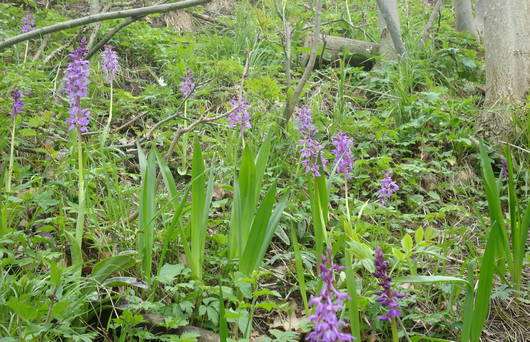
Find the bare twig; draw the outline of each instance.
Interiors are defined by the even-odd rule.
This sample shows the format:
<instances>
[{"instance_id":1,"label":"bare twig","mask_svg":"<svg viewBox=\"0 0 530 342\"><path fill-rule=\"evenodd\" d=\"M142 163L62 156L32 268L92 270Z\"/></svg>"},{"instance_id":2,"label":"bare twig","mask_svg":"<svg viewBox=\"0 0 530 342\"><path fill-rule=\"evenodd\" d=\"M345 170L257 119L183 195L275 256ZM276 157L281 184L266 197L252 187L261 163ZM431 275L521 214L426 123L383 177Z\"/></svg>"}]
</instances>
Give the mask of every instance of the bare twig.
<instances>
[{"instance_id":1,"label":"bare twig","mask_svg":"<svg viewBox=\"0 0 530 342\"><path fill-rule=\"evenodd\" d=\"M528 153L530 154L530 150L524 148L501 140L499 140L500 143L505 144L514 148L518 149L523 152Z\"/></svg>"},{"instance_id":2,"label":"bare twig","mask_svg":"<svg viewBox=\"0 0 530 342\"><path fill-rule=\"evenodd\" d=\"M93 47L90 50L87 54L85 58L89 59L111 39L117 33L122 29L127 26L142 18L143 17L131 17L117 25L110 31Z\"/></svg>"},{"instance_id":3,"label":"bare twig","mask_svg":"<svg viewBox=\"0 0 530 342\"><path fill-rule=\"evenodd\" d=\"M239 96L241 99L243 95L244 85L245 79L247 78L249 70L250 64L250 60L256 49L259 41L259 30L256 35L254 43L251 49L247 54L243 71L240 83Z\"/></svg>"},{"instance_id":4,"label":"bare twig","mask_svg":"<svg viewBox=\"0 0 530 342\"><path fill-rule=\"evenodd\" d=\"M74 41L78 40L79 36L83 34L85 30L80 30L75 36L70 39L64 44L60 46L54 50L44 59L43 64L46 64L58 54L65 49L71 45Z\"/></svg>"},{"instance_id":5,"label":"bare twig","mask_svg":"<svg viewBox=\"0 0 530 342\"><path fill-rule=\"evenodd\" d=\"M114 129L114 132L118 132L127 127L139 119L144 116L149 112L145 111L137 115L127 122L120 126Z\"/></svg>"},{"instance_id":6,"label":"bare twig","mask_svg":"<svg viewBox=\"0 0 530 342\"><path fill-rule=\"evenodd\" d=\"M433 9L429 19L422 33L422 35L419 44L420 47L423 46L428 35L430 29L432 28L433 24L441 9L442 3L443 5L443 0L438 0Z\"/></svg>"},{"instance_id":7,"label":"bare twig","mask_svg":"<svg viewBox=\"0 0 530 342\"><path fill-rule=\"evenodd\" d=\"M205 4L212 0L186 0L181 2L167 4L150 6L139 8L102 13L92 15L55 24L37 29L12 37L0 42L0 51L15 44L51 33L80 26L102 21L106 20L122 18L144 16L155 13L164 13L175 10Z\"/></svg>"},{"instance_id":8,"label":"bare twig","mask_svg":"<svg viewBox=\"0 0 530 342\"><path fill-rule=\"evenodd\" d=\"M274 6L278 16L282 19L283 26L283 30L282 45L284 52L285 56L284 61L284 68L286 77L286 81L287 87L291 87L291 47L292 27L285 14L286 1L283 2L282 10L280 10L276 0L274 2Z\"/></svg>"},{"instance_id":9,"label":"bare twig","mask_svg":"<svg viewBox=\"0 0 530 342\"><path fill-rule=\"evenodd\" d=\"M288 95L284 110L283 117L282 127L285 127L289 121L296 106L299 100L299 98L305 84L309 78L315 64L317 52L317 48L319 39L320 31L321 14L322 0L314 0L315 11L314 28L312 40L311 44L311 48L310 57L303 74L298 83L297 86L291 96Z\"/></svg>"}]
</instances>

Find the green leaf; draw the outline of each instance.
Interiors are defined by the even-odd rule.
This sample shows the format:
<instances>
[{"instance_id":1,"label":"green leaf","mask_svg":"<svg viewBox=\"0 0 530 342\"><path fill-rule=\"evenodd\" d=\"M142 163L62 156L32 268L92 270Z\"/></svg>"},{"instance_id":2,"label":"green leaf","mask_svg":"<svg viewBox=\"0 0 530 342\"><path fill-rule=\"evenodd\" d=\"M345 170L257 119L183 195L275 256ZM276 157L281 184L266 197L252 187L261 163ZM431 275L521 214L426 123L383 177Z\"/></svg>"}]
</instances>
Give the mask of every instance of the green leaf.
<instances>
[{"instance_id":1,"label":"green leaf","mask_svg":"<svg viewBox=\"0 0 530 342\"><path fill-rule=\"evenodd\" d=\"M249 237L240 260L240 271L248 276L258 267L272 237L277 226L269 226L269 220L270 220L276 192L276 186L273 185L265 197L254 218ZM277 221L283 211L283 207L278 214ZM283 205L284 208L285 203Z\"/></svg>"},{"instance_id":2,"label":"green leaf","mask_svg":"<svg viewBox=\"0 0 530 342\"><path fill-rule=\"evenodd\" d=\"M416 244L422 243L424 235L424 231L422 227L419 227L415 232L415 238Z\"/></svg>"},{"instance_id":3,"label":"green leaf","mask_svg":"<svg viewBox=\"0 0 530 342\"><path fill-rule=\"evenodd\" d=\"M347 302L348 314L350 319L350 323L352 334L357 340L360 340L361 336L360 332L359 305L357 292L353 270L352 266L353 262L352 256L350 251L346 248L345 255L345 261L346 267L345 271L346 275L346 281L348 293L351 299Z\"/></svg>"},{"instance_id":4,"label":"green leaf","mask_svg":"<svg viewBox=\"0 0 530 342\"><path fill-rule=\"evenodd\" d=\"M408 234L406 234L401 241L401 244L404 250L407 252L411 251L413 247L413 241L410 235Z\"/></svg>"},{"instance_id":5,"label":"green leaf","mask_svg":"<svg viewBox=\"0 0 530 342\"><path fill-rule=\"evenodd\" d=\"M461 283L469 285L467 281L463 279L457 277L449 276L425 276L417 275L415 276L407 276L399 277L394 279L395 282L404 283Z\"/></svg>"},{"instance_id":6,"label":"green leaf","mask_svg":"<svg viewBox=\"0 0 530 342\"><path fill-rule=\"evenodd\" d=\"M228 337L228 327L226 317L223 293L221 286L219 286L219 328L220 342L226 342Z\"/></svg>"},{"instance_id":7,"label":"green leaf","mask_svg":"<svg viewBox=\"0 0 530 342\"><path fill-rule=\"evenodd\" d=\"M160 270L157 280L162 283L167 285L168 284L172 283L177 276L181 274L185 267L181 264L165 264Z\"/></svg>"},{"instance_id":8,"label":"green leaf","mask_svg":"<svg viewBox=\"0 0 530 342\"><path fill-rule=\"evenodd\" d=\"M206 179L204 161L200 144L197 135L194 140L194 149L192 161L192 197L190 227L190 237L189 246L186 250L193 278L195 279L202 280L203 264L205 243L208 218L213 192L213 175L211 172L206 185Z\"/></svg>"},{"instance_id":9,"label":"green leaf","mask_svg":"<svg viewBox=\"0 0 530 342\"><path fill-rule=\"evenodd\" d=\"M142 261L141 268L144 277L149 281L152 271L152 255L154 247L154 225L156 198L155 196L156 188L156 152L151 152L146 160L140 148L138 151L139 154L140 164L144 164L142 171L142 182L140 196L139 218L138 222L139 226L138 239L138 251Z\"/></svg>"},{"instance_id":10,"label":"green leaf","mask_svg":"<svg viewBox=\"0 0 530 342\"><path fill-rule=\"evenodd\" d=\"M106 288L121 286L131 286L139 288L146 289L148 288L148 285L134 277L114 277L106 279L103 283L103 286L108 287Z\"/></svg>"},{"instance_id":11,"label":"green leaf","mask_svg":"<svg viewBox=\"0 0 530 342\"><path fill-rule=\"evenodd\" d=\"M115 273L124 271L137 264L135 259L136 253L130 253L113 256L102 260L95 265L92 270L91 277L99 283L102 283L108 278Z\"/></svg>"},{"instance_id":12,"label":"green leaf","mask_svg":"<svg viewBox=\"0 0 530 342\"><path fill-rule=\"evenodd\" d=\"M21 299L15 297L11 297L6 303L9 308L14 312L22 319L26 321L30 322L37 318L39 312L35 308L34 304L28 300L30 299L28 295L23 295ZM26 296L27 301L22 299Z\"/></svg>"}]
</instances>

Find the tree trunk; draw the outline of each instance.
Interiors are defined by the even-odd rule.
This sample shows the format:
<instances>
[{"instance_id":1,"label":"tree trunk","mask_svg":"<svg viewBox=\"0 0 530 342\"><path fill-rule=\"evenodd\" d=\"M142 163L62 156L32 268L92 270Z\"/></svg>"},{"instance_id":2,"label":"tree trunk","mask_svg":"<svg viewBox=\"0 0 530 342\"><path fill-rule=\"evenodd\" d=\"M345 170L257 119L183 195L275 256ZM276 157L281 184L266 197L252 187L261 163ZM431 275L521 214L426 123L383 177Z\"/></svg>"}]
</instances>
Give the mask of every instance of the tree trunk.
<instances>
[{"instance_id":1,"label":"tree trunk","mask_svg":"<svg viewBox=\"0 0 530 342\"><path fill-rule=\"evenodd\" d=\"M530 6L528 0L484 0L485 9L484 34L486 74L486 106L497 109L485 111L482 116L484 127L488 131L496 132L506 138L513 129L512 118L512 112L502 106L522 104L530 87L530 29L530 18L529 14Z\"/></svg>"},{"instance_id":2,"label":"tree trunk","mask_svg":"<svg viewBox=\"0 0 530 342\"><path fill-rule=\"evenodd\" d=\"M396 59L397 56L404 53L404 46L401 40L400 21L398 11L397 0L376 0L378 5L378 14L380 30L381 30L380 55L385 59ZM399 41L395 41L399 36Z\"/></svg>"},{"instance_id":3,"label":"tree trunk","mask_svg":"<svg viewBox=\"0 0 530 342\"><path fill-rule=\"evenodd\" d=\"M454 0L454 8L456 15L456 30L464 32L468 32L476 36L476 30L474 26L473 14L472 11L471 0Z\"/></svg>"},{"instance_id":4,"label":"tree trunk","mask_svg":"<svg viewBox=\"0 0 530 342\"><path fill-rule=\"evenodd\" d=\"M485 9L484 0L478 0L478 1L475 8L475 16L474 23L475 29L479 38L482 38L484 33L484 23Z\"/></svg>"}]
</instances>

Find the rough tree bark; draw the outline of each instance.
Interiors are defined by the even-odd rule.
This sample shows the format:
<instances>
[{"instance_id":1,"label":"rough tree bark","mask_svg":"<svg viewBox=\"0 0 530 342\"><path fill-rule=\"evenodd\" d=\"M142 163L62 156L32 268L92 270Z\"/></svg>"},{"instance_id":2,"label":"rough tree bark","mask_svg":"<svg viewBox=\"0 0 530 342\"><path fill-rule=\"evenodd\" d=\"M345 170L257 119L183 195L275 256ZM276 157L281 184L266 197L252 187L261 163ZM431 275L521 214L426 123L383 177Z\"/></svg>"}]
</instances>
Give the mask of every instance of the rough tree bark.
<instances>
[{"instance_id":1,"label":"rough tree bark","mask_svg":"<svg viewBox=\"0 0 530 342\"><path fill-rule=\"evenodd\" d=\"M474 23L475 29L479 38L483 38L484 28L484 17L485 13L484 4L484 0L478 0L478 1L475 8L475 16Z\"/></svg>"},{"instance_id":2,"label":"rough tree bark","mask_svg":"<svg viewBox=\"0 0 530 342\"><path fill-rule=\"evenodd\" d=\"M397 55L402 56L405 54L405 48L401 38L400 25L400 21L398 11L397 0L376 0L378 7L378 11L379 23L381 31L381 46L380 53L383 58L388 59L395 59Z\"/></svg>"},{"instance_id":3,"label":"rough tree bark","mask_svg":"<svg viewBox=\"0 0 530 342\"><path fill-rule=\"evenodd\" d=\"M456 30L463 32L468 32L476 36L476 30L474 24L472 9L471 0L454 0L454 8L456 16Z\"/></svg>"},{"instance_id":4,"label":"rough tree bark","mask_svg":"<svg viewBox=\"0 0 530 342\"><path fill-rule=\"evenodd\" d=\"M530 5L528 0L484 0L485 11L484 32L486 75L486 107L496 109L484 111L482 115L482 125L486 133L493 133L501 137L507 138L513 130L512 113L506 106L523 103L530 87L530 15Z\"/></svg>"}]
</instances>

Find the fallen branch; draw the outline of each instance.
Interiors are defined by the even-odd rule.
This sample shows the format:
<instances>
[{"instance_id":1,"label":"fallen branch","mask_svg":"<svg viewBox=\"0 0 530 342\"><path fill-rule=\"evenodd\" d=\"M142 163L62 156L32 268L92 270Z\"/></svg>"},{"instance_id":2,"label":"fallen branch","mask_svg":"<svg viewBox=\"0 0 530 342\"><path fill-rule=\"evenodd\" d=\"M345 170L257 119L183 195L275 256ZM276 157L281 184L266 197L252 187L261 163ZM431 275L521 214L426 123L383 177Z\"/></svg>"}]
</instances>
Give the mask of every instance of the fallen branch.
<instances>
[{"instance_id":1,"label":"fallen branch","mask_svg":"<svg viewBox=\"0 0 530 342\"><path fill-rule=\"evenodd\" d=\"M347 62L350 66L364 66L369 65L370 60L375 56L379 54L380 44L376 43L352 39L337 36L323 35L319 38L318 45L322 50L330 53L331 57L331 61L326 61L321 57L317 59L316 63L319 65L340 60L345 57ZM309 57L307 54L302 56L302 64L306 63ZM304 48L311 45L311 38L308 38L304 44ZM344 50L349 52L349 56L343 56L342 54Z\"/></svg>"},{"instance_id":2,"label":"fallen branch","mask_svg":"<svg viewBox=\"0 0 530 342\"><path fill-rule=\"evenodd\" d=\"M283 117L282 127L285 128L290 119L295 108L299 100L299 98L305 84L309 78L315 64L317 52L318 40L320 33L321 14L322 0L315 0L315 13L314 28L309 61L305 69L303 74L298 83L296 88L291 96L288 95L284 110Z\"/></svg>"},{"instance_id":3,"label":"fallen branch","mask_svg":"<svg viewBox=\"0 0 530 342\"><path fill-rule=\"evenodd\" d=\"M164 13L175 10L205 4L212 0L186 0L176 3L150 6L126 10L122 10L113 12L101 13L67 21L40 28L12 37L0 42L0 51L15 44L48 34L76 27L106 20L131 17L141 17L155 13Z\"/></svg>"},{"instance_id":4,"label":"fallen branch","mask_svg":"<svg viewBox=\"0 0 530 342\"><path fill-rule=\"evenodd\" d=\"M198 19L209 22L218 26L225 28L229 28L229 26L209 16L203 15L205 14L193 13L194 12L190 13L192 16Z\"/></svg>"},{"instance_id":5,"label":"fallen branch","mask_svg":"<svg viewBox=\"0 0 530 342\"><path fill-rule=\"evenodd\" d=\"M426 39L430 29L432 28L433 24L441 9L442 3L443 5L443 0L438 0L434 7L429 19L422 33L422 35L419 44L420 47L424 45Z\"/></svg>"}]
</instances>

